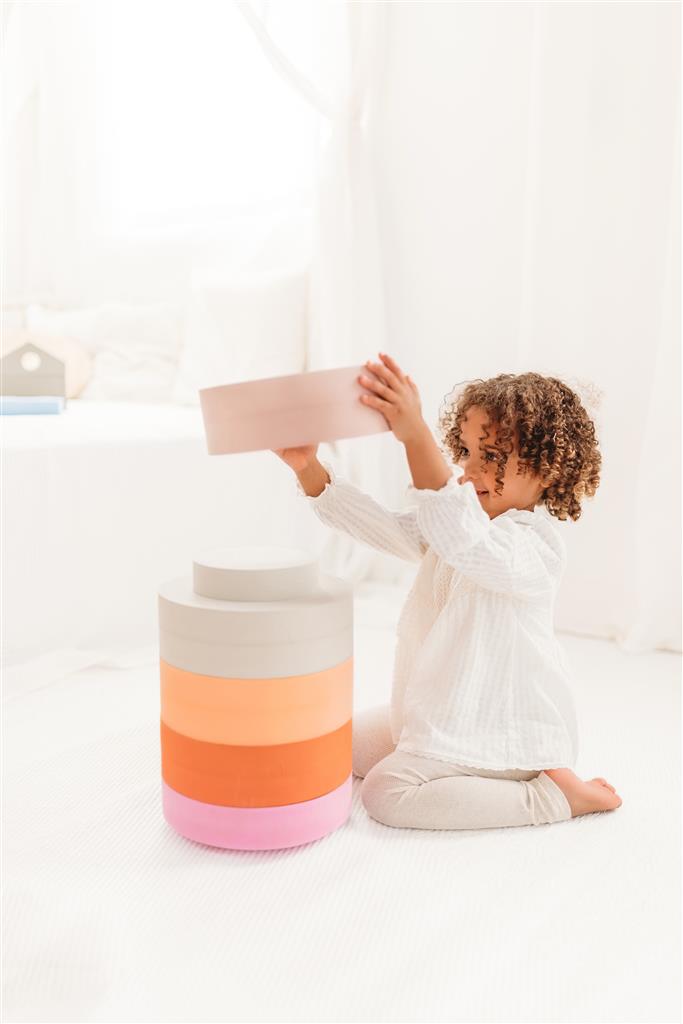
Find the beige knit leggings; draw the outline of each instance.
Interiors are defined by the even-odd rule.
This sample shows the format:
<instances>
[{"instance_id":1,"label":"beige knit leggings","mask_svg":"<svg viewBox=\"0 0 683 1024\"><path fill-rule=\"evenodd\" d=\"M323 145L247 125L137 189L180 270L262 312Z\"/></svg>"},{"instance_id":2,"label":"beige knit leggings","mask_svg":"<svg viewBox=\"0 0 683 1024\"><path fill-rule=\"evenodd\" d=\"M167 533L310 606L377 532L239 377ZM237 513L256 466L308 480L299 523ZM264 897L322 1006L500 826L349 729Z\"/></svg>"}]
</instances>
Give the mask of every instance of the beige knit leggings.
<instances>
[{"instance_id":1,"label":"beige knit leggings","mask_svg":"<svg viewBox=\"0 0 683 1024\"><path fill-rule=\"evenodd\" d=\"M397 750L392 740L389 721L389 705L380 705L354 713L352 725L352 772L362 779L361 798L367 813L380 823L394 827L432 829L476 829L550 823L571 818L571 808L563 792L544 771L513 769L498 770L478 768L436 760Z\"/></svg>"}]
</instances>

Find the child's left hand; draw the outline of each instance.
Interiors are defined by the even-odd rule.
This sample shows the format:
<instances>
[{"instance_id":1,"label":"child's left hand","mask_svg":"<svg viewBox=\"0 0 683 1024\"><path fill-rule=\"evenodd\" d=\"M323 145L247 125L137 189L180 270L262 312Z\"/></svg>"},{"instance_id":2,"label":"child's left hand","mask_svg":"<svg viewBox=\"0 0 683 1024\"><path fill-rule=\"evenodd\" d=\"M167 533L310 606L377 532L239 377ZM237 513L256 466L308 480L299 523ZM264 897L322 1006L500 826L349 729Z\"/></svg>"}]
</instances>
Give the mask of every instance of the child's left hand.
<instances>
[{"instance_id":1,"label":"child's left hand","mask_svg":"<svg viewBox=\"0 0 683 1024\"><path fill-rule=\"evenodd\" d=\"M365 365L380 381L374 381L371 377L359 376L359 382L373 394L361 394L360 399L364 404L377 409L382 412L396 438L405 443L419 436L425 424L421 411L421 402L417 387L408 374L406 376L392 358L383 353L379 353L382 363L375 363L368 360Z\"/></svg>"}]
</instances>

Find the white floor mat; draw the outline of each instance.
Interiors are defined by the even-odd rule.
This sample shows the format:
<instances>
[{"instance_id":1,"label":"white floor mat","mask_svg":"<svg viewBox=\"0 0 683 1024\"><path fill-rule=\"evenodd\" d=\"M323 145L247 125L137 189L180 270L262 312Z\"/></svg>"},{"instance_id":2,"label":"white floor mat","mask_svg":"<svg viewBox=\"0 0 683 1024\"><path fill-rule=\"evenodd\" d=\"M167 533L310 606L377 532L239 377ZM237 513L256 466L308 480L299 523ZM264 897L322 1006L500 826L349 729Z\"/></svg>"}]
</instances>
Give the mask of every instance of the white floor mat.
<instances>
[{"instance_id":1,"label":"white floor mat","mask_svg":"<svg viewBox=\"0 0 683 1024\"><path fill-rule=\"evenodd\" d=\"M185 1021L673 1022L680 1020L680 658L674 654L626 655L610 643L560 635L575 677L581 736L578 775L607 777L624 799L621 809L550 825L453 832L387 828L369 818L360 801L360 780L355 779L350 820L333 834L307 846L262 854L206 848L174 834L161 815L157 650L117 657L108 652L62 652L8 675L4 705L4 1021L170 1022ZM388 700L395 624L403 593L391 587L366 586L356 592L355 710Z\"/></svg>"}]
</instances>

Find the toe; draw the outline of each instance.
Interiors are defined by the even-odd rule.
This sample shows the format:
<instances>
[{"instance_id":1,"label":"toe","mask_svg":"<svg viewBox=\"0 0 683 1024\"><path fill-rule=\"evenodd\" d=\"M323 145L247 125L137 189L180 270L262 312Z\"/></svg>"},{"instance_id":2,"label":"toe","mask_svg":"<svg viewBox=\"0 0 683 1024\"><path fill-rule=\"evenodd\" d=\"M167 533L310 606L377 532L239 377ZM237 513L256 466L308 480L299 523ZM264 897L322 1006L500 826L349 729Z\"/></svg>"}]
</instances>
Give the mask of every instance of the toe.
<instances>
[{"instance_id":1,"label":"toe","mask_svg":"<svg viewBox=\"0 0 683 1024\"><path fill-rule=\"evenodd\" d=\"M592 779L588 784L592 791L592 799L595 803L596 808L602 810L610 810L615 809L620 806L622 802L620 797L613 788L599 779Z\"/></svg>"}]
</instances>

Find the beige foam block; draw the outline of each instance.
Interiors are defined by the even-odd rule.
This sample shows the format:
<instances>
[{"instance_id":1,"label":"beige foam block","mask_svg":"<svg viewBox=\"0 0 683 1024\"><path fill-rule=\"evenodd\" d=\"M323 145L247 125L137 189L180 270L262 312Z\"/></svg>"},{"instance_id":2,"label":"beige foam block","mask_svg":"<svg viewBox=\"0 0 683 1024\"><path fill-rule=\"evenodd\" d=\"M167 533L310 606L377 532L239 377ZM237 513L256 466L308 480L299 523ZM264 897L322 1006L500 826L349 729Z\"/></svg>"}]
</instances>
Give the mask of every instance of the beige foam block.
<instances>
[{"instance_id":1,"label":"beige foam block","mask_svg":"<svg viewBox=\"0 0 683 1024\"><path fill-rule=\"evenodd\" d=\"M346 581L323 573L302 594L300 572L308 567L307 562L287 567L270 563L257 567L251 557L253 581L245 577L246 569L228 558L228 549L222 549L213 555L201 555L195 561L195 584L199 581L205 593L198 593L190 578L180 577L164 582L158 589L159 647L161 660L180 669L208 676L239 678L269 678L307 674L331 668L353 656L353 590ZM231 595L222 599L205 595L209 593ZM280 576L289 577L289 586Z\"/></svg>"},{"instance_id":2,"label":"beige foam block","mask_svg":"<svg viewBox=\"0 0 683 1024\"><path fill-rule=\"evenodd\" d=\"M367 367L359 365L217 386L198 390L209 454L224 454L298 446L380 433L390 429L383 414L361 402L361 395L371 393L357 380L361 374L378 380Z\"/></svg>"}]
</instances>

